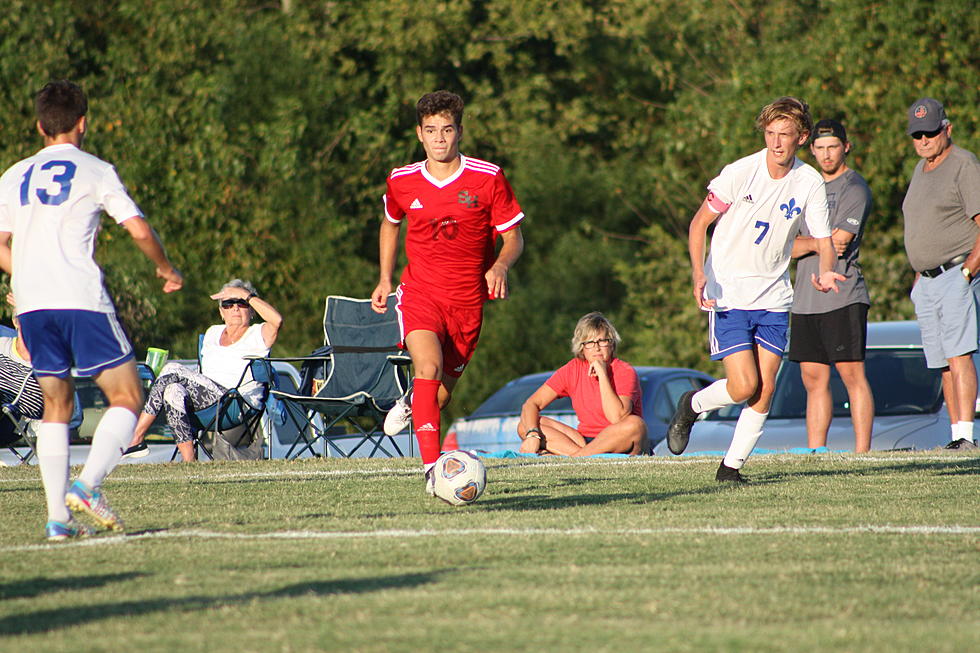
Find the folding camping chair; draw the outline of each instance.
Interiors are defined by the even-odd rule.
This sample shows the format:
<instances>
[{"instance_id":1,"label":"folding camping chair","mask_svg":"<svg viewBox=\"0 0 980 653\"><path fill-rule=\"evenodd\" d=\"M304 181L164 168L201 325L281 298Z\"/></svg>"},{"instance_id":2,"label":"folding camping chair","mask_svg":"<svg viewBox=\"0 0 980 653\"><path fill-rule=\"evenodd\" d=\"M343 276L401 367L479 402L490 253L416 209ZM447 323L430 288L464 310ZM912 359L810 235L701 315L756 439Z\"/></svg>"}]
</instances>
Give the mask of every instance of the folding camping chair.
<instances>
[{"instance_id":1,"label":"folding camping chair","mask_svg":"<svg viewBox=\"0 0 980 653\"><path fill-rule=\"evenodd\" d=\"M11 401L3 403L1 408L3 416L0 420L0 445L5 446L18 458L19 464L27 464L36 453L35 441L36 437L34 424L42 416L26 414L21 402L22 397L32 376L28 375L24 378L16 395ZM28 447L27 453L23 453L14 446L22 440Z\"/></svg>"},{"instance_id":2,"label":"folding camping chair","mask_svg":"<svg viewBox=\"0 0 980 653\"><path fill-rule=\"evenodd\" d=\"M298 406L302 410L286 410L285 414L293 421L300 436L286 454L286 458L296 458L308 451L313 453L316 442L323 441L325 454L332 453L342 457L352 457L365 444L371 444L370 458L379 452L389 457L404 455L393 436L386 436L382 427L386 414L405 393L408 386L408 370L411 360L399 347L400 331L395 305L397 301L393 294L387 298L388 311L384 314L374 313L370 300L333 296L326 297L324 317L324 346L309 356L283 360L302 361L302 384L297 394L272 390L273 396L288 406ZM347 449L338 445L345 441L353 441L354 447ZM298 422L296 414L302 415L305 423Z\"/></svg>"},{"instance_id":3,"label":"folding camping chair","mask_svg":"<svg viewBox=\"0 0 980 653\"><path fill-rule=\"evenodd\" d=\"M261 436L261 421L270 390L275 384L275 376L268 358L246 357L250 361L235 387L229 389L211 406L189 414L192 423L197 431L194 441L197 448L205 454L208 459L215 459L215 446L220 447L219 439L233 449L248 445ZM258 397L257 405L250 404L242 394L243 387L254 382L260 386L262 392ZM175 460L179 452L176 446L170 461Z\"/></svg>"}]
</instances>

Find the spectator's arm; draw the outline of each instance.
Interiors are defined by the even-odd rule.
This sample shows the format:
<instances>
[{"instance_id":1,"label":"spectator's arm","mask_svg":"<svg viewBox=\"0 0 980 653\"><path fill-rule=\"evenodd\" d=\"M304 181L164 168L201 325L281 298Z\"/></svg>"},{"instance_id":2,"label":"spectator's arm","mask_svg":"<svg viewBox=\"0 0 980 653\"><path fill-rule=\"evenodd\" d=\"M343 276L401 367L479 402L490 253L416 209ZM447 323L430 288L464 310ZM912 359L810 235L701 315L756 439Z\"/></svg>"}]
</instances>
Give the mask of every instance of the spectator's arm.
<instances>
[{"instance_id":1,"label":"spectator's arm","mask_svg":"<svg viewBox=\"0 0 980 653\"><path fill-rule=\"evenodd\" d=\"M526 400L522 407L521 414L518 426L518 434L523 439L527 431L531 429L536 429L540 430L540 412L558 397L557 392L546 383L545 383Z\"/></svg>"}]
</instances>

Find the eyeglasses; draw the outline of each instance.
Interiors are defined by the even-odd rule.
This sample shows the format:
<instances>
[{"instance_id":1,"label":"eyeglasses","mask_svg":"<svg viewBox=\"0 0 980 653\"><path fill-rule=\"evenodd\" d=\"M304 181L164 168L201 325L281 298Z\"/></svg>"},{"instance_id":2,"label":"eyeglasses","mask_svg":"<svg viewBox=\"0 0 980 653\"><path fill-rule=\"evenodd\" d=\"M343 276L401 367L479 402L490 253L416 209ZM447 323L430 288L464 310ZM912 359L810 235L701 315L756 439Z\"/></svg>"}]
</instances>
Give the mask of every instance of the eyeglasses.
<instances>
[{"instance_id":1,"label":"eyeglasses","mask_svg":"<svg viewBox=\"0 0 980 653\"><path fill-rule=\"evenodd\" d=\"M910 136L915 140L919 140L923 138L923 137L931 139L937 136L945 130L945 126L943 126L931 132L919 131L915 132Z\"/></svg>"},{"instance_id":2,"label":"eyeglasses","mask_svg":"<svg viewBox=\"0 0 980 653\"><path fill-rule=\"evenodd\" d=\"M248 308L249 304L247 300L241 299L225 299L227 300L222 300L220 304L221 308L228 309L237 306L244 308Z\"/></svg>"},{"instance_id":3,"label":"eyeglasses","mask_svg":"<svg viewBox=\"0 0 980 653\"><path fill-rule=\"evenodd\" d=\"M596 347L607 348L611 346L613 342L613 340L609 338L604 338L591 341L587 341L582 343L581 344L584 349L595 349Z\"/></svg>"}]
</instances>

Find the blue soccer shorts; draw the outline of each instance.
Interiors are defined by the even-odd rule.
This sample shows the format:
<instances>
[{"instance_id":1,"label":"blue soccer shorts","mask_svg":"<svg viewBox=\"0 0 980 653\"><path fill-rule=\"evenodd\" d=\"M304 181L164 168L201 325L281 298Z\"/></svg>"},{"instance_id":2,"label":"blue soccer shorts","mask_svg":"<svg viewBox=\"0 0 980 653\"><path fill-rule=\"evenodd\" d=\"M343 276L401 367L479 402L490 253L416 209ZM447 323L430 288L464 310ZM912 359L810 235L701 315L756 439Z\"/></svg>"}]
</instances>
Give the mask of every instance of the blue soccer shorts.
<instances>
[{"instance_id":1,"label":"blue soccer shorts","mask_svg":"<svg viewBox=\"0 0 980 653\"><path fill-rule=\"evenodd\" d=\"M709 347L711 360L719 361L736 352L753 349L757 345L781 357L788 342L788 312L780 312L764 310L747 310L734 309L726 311L709 311Z\"/></svg>"},{"instance_id":2,"label":"blue soccer shorts","mask_svg":"<svg viewBox=\"0 0 980 653\"><path fill-rule=\"evenodd\" d=\"M25 343L31 354L31 360L36 376L53 376L66 379L74 366L80 376L94 376L104 370L118 366L134 357L132 347L125 332L114 314L72 309L47 309L22 313L19 318Z\"/></svg>"}]
</instances>

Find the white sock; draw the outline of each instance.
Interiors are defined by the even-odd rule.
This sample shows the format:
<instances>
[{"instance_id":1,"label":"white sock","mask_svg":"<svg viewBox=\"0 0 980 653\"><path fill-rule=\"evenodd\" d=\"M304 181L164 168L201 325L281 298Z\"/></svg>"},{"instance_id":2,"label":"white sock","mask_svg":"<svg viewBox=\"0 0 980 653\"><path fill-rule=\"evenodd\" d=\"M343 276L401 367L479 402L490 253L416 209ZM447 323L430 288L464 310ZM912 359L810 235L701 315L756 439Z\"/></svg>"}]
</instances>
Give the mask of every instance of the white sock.
<instances>
[{"instance_id":1,"label":"white sock","mask_svg":"<svg viewBox=\"0 0 980 653\"><path fill-rule=\"evenodd\" d=\"M953 425L952 441L955 441L959 439L964 439L971 442L973 441L974 422L970 421L961 421Z\"/></svg>"},{"instance_id":2,"label":"white sock","mask_svg":"<svg viewBox=\"0 0 980 653\"><path fill-rule=\"evenodd\" d=\"M65 500L69 477L69 439L68 424L62 423L42 422L37 431L36 447L39 466L47 504L48 519L53 521L68 522L70 515Z\"/></svg>"},{"instance_id":3,"label":"white sock","mask_svg":"<svg viewBox=\"0 0 980 653\"><path fill-rule=\"evenodd\" d=\"M91 488L99 488L105 478L121 460L122 454L132 439L137 419L136 415L128 409L116 406L108 408L96 427L90 452L79 478Z\"/></svg>"},{"instance_id":4,"label":"white sock","mask_svg":"<svg viewBox=\"0 0 980 653\"><path fill-rule=\"evenodd\" d=\"M727 379L722 379L715 382L693 395L691 402L693 408L696 412L701 413L735 404L735 400L731 397L727 390Z\"/></svg>"},{"instance_id":5,"label":"white sock","mask_svg":"<svg viewBox=\"0 0 980 653\"><path fill-rule=\"evenodd\" d=\"M746 406L742 411L736 425L732 441L724 459L724 464L729 468L740 469L750 455L755 445L761 436L768 413L759 413Z\"/></svg>"}]
</instances>

